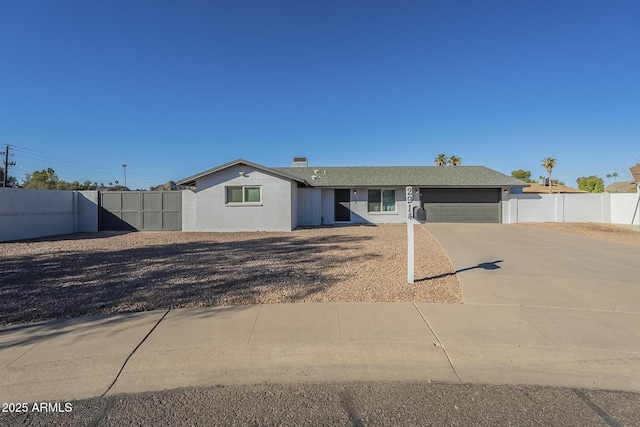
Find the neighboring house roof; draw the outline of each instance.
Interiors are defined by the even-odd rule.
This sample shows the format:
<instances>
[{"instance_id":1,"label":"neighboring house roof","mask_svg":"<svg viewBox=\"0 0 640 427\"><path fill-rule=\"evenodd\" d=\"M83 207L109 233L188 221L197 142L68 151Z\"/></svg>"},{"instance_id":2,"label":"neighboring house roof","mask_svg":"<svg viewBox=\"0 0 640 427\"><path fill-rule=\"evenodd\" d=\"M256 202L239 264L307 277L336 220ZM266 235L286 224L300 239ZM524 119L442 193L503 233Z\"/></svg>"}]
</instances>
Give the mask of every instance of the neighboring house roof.
<instances>
[{"instance_id":1,"label":"neighboring house roof","mask_svg":"<svg viewBox=\"0 0 640 427\"><path fill-rule=\"evenodd\" d=\"M529 185L522 181L482 166L384 166L378 167L370 166L368 167L278 167L273 169L287 174L294 175L305 181L312 187L356 187L379 186L403 186L408 185L430 187L471 187L484 188L507 187L524 187Z\"/></svg>"},{"instance_id":2,"label":"neighboring house roof","mask_svg":"<svg viewBox=\"0 0 640 427\"><path fill-rule=\"evenodd\" d=\"M243 159L238 159L213 168L181 180L177 182L178 185L195 186L197 179L237 165L243 166L243 165L252 167L283 178L307 185L308 184L297 176L286 173L286 171L279 171L273 168L269 168Z\"/></svg>"},{"instance_id":3,"label":"neighboring house roof","mask_svg":"<svg viewBox=\"0 0 640 427\"><path fill-rule=\"evenodd\" d=\"M615 182L608 185L604 188L604 192L616 193L620 193L635 192L636 188L636 185L632 179L631 181L627 181Z\"/></svg>"},{"instance_id":4,"label":"neighboring house roof","mask_svg":"<svg viewBox=\"0 0 640 427\"><path fill-rule=\"evenodd\" d=\"M639 163L634 166L630 168L630 170L634 178L634 180L636 183L640 183L640 163Z\"/></svg>"},{"instance_id":5,"label":"neighboring house roof","mask_svg":"<svg viewBox=\"0 0 640 427\"><path fill-rule=\"evenodd\" d=\"M395 186L411 185L415 186L451 188L460 187L494 188L499 187L525 187L530 185L522 181L482 166L400 166L336 167L280 167L270 168L241 159L233 161L202 172L177 182L176 184L194 186L197 179L236 165L245 165L312 187L348 187Z\"/></svg>"},{"instance_id":6,"label":"neighboring house roof","mask_svg":"<svg viewBox=\"0 0 640 427\"><path fill-rule=\"evenodd\" d=\"M586 191L570 187L564 186L565 185L554 184L552 187L552 193L586 193ZM531 183L529 187L523 190L524 193L549 193L549 186L543 185L536 183Z\"/></svg>"}]
</instances>

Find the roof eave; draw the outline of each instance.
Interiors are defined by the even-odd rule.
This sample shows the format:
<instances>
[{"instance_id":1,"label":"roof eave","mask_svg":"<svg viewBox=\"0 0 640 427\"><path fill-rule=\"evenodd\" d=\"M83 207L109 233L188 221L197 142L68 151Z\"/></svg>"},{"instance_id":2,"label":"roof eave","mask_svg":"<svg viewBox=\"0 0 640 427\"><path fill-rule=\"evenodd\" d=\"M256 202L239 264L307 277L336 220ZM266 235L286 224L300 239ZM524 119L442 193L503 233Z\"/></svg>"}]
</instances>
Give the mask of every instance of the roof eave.
<instances>
[{"instance_id":1,"label":"roof eave","mask_svg":"<svg viewBox=\"0 0 640 427\"><path fill-rule=\"evenodd\" d=\"M213 174L225 169L238 165L244 165L288 179L302 184L308 186L306 180L300 178L289 174L266 167L240 158L235 160L213 168L183 179L184 180L177 181L177 184L182 185L196 185L197 180L205 176Z\"/></svg>"},{"instance_id":2,"label":"roof eave","mask_svg":"<svg viewBox=\"0 0 640 427\"><path fill-rule=\"evenodd\" d=\"M466 184L444 184L404 183L402 184L386 183L356 184L350 183L342 183L322 184L310 183L308 186L315 188L363 188L386 187L404 187L409 186L423 188L501 188L520 188L529 187L529 185L511 184L507 183L487 184L478 185Z\"/></svg>"}]
</instances>

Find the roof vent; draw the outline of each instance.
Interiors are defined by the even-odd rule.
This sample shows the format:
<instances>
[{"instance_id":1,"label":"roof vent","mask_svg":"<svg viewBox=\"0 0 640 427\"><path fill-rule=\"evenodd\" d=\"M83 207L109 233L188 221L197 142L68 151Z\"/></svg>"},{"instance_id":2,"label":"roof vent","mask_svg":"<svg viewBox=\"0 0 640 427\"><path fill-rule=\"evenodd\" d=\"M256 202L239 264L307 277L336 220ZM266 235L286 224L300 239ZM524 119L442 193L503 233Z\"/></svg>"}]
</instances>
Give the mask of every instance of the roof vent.
<instances>
[{"instance_id":1,"label":"roof vent","mask_svg":"<svg viewBox=\"0 0 640 427\"><path fill-rule=\"evenodd\" d=\"M308 165L308 158L306 157L294 157L292 163L292 167L307 167Z\"/></svg>"}]
</instances>

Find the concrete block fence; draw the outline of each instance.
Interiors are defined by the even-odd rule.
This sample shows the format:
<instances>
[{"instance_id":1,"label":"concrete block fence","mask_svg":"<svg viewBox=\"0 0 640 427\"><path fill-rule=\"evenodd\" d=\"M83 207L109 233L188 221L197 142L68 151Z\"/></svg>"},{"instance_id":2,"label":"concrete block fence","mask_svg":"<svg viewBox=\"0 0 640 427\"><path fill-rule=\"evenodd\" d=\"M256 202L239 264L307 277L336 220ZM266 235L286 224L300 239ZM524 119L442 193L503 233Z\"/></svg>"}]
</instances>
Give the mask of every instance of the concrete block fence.
<instances>
[{"instance_id":1,"label":"concrete block fence","mask_svg":"<svg viewBox=\"0 0 640 427\"><path fill-rule=\"evenodd\" d=\"M503 200L503 223L538 222L587 222L635 225L640 225L640 211L637 211L640 193L590 193L588 194L512 194L508 200Z\"/></svg>"},{"instance_id":2,"label":"concrete block fence","mask_svg":"<svg viewBox=\"0 0 640 427\"><path fill-rule=\"evenodd\" d=\"M10 241L81 232L98 232L98 191L70 191L0 188L0 242Z\"/></svg>"}]
</instances>

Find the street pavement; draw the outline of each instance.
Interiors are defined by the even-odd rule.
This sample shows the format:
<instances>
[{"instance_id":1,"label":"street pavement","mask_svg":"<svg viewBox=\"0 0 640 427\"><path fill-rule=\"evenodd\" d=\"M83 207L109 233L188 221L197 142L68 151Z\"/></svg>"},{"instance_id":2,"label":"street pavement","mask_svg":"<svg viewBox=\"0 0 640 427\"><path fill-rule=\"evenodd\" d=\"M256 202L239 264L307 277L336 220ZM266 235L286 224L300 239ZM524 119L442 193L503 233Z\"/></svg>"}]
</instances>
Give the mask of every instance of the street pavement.
<instances>
[{"instance_id":1,"label":"street pavement","mask_svg":"<svg viewBox=\"0 0 640 427\"><path fill-rule=\"evenodd\" d=\"M552 386L575 390L616 390L640 393L640 249L516 225L472 224L431 224L427 227L449 254L463 288L464 305L416 303L329 303L260 305L157 311L9 326L0 329L0 399L3 403L88 401L103 416L100 406L136 392L163 396L180 387L197 388L196 394L214 387L241 387L250 391L259 383L275 387L317 387L321 384L412 384L479 384ZM405 286L429 286L427 280ZM604 411L606 425L613 425Z\"/></svg>"},{"instance_id":2,"label":"street pavement","mask_svg":"<svg viewBox=\"0 0 640 427\"><path fill-rule=\"evenodd\" d=\"M36 412L0 414L0 425L14 426L143 426L269 426L274 425L297 426L506 426L549 426L604 427L637 426L640 419L640 394L627 392L510 385L450 384L419 382L367 382L361 383L282 384L268 384L177 389L166 391L116 395L72 402L72 410L68 412Z\"/></svg>"}]
</instances>

